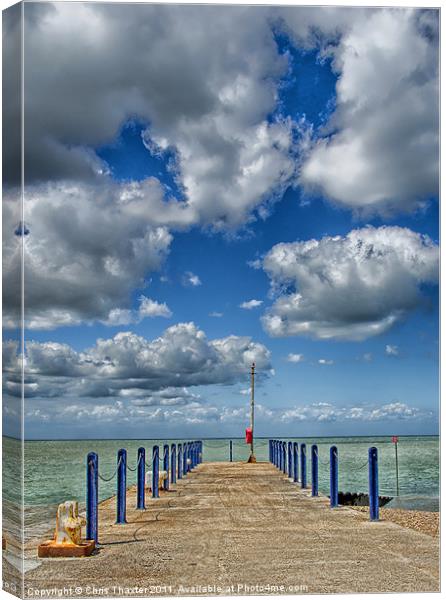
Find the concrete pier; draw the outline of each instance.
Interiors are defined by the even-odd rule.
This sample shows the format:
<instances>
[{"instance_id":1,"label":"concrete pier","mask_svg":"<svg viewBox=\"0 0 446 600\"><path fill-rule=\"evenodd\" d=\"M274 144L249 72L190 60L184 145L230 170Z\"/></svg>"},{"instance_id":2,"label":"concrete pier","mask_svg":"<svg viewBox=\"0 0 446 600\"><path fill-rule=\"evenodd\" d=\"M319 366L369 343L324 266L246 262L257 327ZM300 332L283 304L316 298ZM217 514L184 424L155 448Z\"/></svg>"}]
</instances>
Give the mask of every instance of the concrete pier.
<instances>
[{"instance_id":1,"label":"concrete pier","mask_svg":"<svg viewBox=\"0 0 446 600\"><path fill-rule=\"evenodd\" d=\"M28 589L81 588L74 595L81 597L102 595L92 590L106 589L104 596L157 595L271 594L439 591L439 540L389 522L370 522L367 515L348 507L330 508L326 497L311 498L311 490L303 490L268 463L229 463L203 463L184 479L174 485L158 499L147 498L145 511L136 511L136 490L128 490L128 524L116 525L116 498L109 499L99 506L99 538L102 545L97 555L88 558L47 560L26 575L25 596Z\"/></svg>"}]
</instances>

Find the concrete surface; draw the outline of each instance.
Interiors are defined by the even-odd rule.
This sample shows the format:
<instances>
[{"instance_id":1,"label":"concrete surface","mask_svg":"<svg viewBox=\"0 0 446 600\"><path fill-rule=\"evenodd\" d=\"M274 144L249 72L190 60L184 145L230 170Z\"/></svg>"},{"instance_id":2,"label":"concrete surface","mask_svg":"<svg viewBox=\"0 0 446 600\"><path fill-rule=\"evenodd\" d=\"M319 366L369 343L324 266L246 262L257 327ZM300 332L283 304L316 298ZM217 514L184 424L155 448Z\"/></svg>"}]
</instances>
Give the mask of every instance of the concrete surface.
<instances>
[{"instance_id":1,"label":"concrete surface","mask_svg":"<svg viewBox=\"0 0 446 600\"><path fill-rule=\"evenodd\" d=\"M128 525L115 525L115 497L100 505L99 527L101 547L96 555L81 559L47 559L38 567L26 573L25 592L26 597L65 595L83 597L139 595L144 596L163 595L265 594L439 591L439 539L388 522L370 522L365 514L347 507L330 509L327 497L311 498L309 490L302 490L268 463L204 463L157 500L147 499L146 511L136 511L135 489L128 490ZM71 588L71 594L61 591Z\"/></svg>"}]
</instances>

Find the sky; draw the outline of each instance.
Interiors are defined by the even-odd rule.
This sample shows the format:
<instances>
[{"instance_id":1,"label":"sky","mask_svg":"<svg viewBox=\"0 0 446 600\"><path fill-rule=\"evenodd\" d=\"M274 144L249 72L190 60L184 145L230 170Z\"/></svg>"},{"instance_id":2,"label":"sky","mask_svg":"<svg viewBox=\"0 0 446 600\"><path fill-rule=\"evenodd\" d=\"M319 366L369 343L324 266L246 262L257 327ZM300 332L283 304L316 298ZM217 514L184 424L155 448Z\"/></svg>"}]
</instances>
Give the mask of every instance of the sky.
<instances>
[{"instance_id":1,"label":"sky","mask_svg":"<svg viewBox=\"0 0 446 600\"><path fill-rule=\"evenodd\" d=\"M20 353L17 312L21 243L25 254L25 435L29 438L128 438L242 436L249 423L250 365L256 363L256 435L266 436L434 434L438 432L438 183L438 11L421 9L186 6L26 2L25 7L25 236L18 223L20 174L14 142L4 150L3 257L3 357L4 433L18 436L20 411ZM5 135L13 139L13 126L20 116L14 97L17 81L11 68L6 71ZM4 19L6 65L13 65L18 31L17 15L11 12Z\"/></svg>"}]
</instances>

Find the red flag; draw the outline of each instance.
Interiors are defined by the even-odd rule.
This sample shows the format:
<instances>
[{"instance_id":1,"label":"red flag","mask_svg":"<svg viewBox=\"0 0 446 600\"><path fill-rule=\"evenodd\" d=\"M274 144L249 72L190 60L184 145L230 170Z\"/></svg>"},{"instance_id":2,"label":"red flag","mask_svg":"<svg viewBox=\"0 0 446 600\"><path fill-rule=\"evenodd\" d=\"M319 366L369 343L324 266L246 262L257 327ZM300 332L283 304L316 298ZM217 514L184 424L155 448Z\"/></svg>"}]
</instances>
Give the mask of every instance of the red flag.
<instances>
[{"instance_id":1,"label":"red flag","mask_svg":"<svg viewBox=\"0 0 446 600\"><path fill-rule=\"evenodd\" d=\"M398 436L392 436L392 443L396 444L396 442L397 444L399 439Z\"/></svg>"}]
</instances>

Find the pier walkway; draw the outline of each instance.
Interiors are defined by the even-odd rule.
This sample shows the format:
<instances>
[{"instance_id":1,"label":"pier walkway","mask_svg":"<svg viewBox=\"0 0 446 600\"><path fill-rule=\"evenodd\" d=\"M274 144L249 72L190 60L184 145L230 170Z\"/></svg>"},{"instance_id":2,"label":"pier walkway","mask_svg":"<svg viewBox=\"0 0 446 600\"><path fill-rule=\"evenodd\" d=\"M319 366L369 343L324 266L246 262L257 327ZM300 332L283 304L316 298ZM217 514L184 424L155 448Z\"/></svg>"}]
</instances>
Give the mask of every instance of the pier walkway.
<instances>
[{"instance_id":1,"label":"pier walkway","mask_svg":"<svg viewBox=\"0 0 446 600\"><path fill-rule=\"evenodd\" d=\"M25 595L28 589L78 588L73 596L101 596L100 588L106 588L105 596L142 595L166 595L263 594L439 591L439 540L389 522L370 522L365 514L348 507L330 508L326 497L311 498L310 492L291 482L269 463L202 463L158 499L146 498L146 511L136 511L135 489L129 490L127 496L127 525L115 525L115 497L103 502L99 510L101 548L97 555L82 559L50 559L26 574Z\"/></svg>"}]
</instances>

